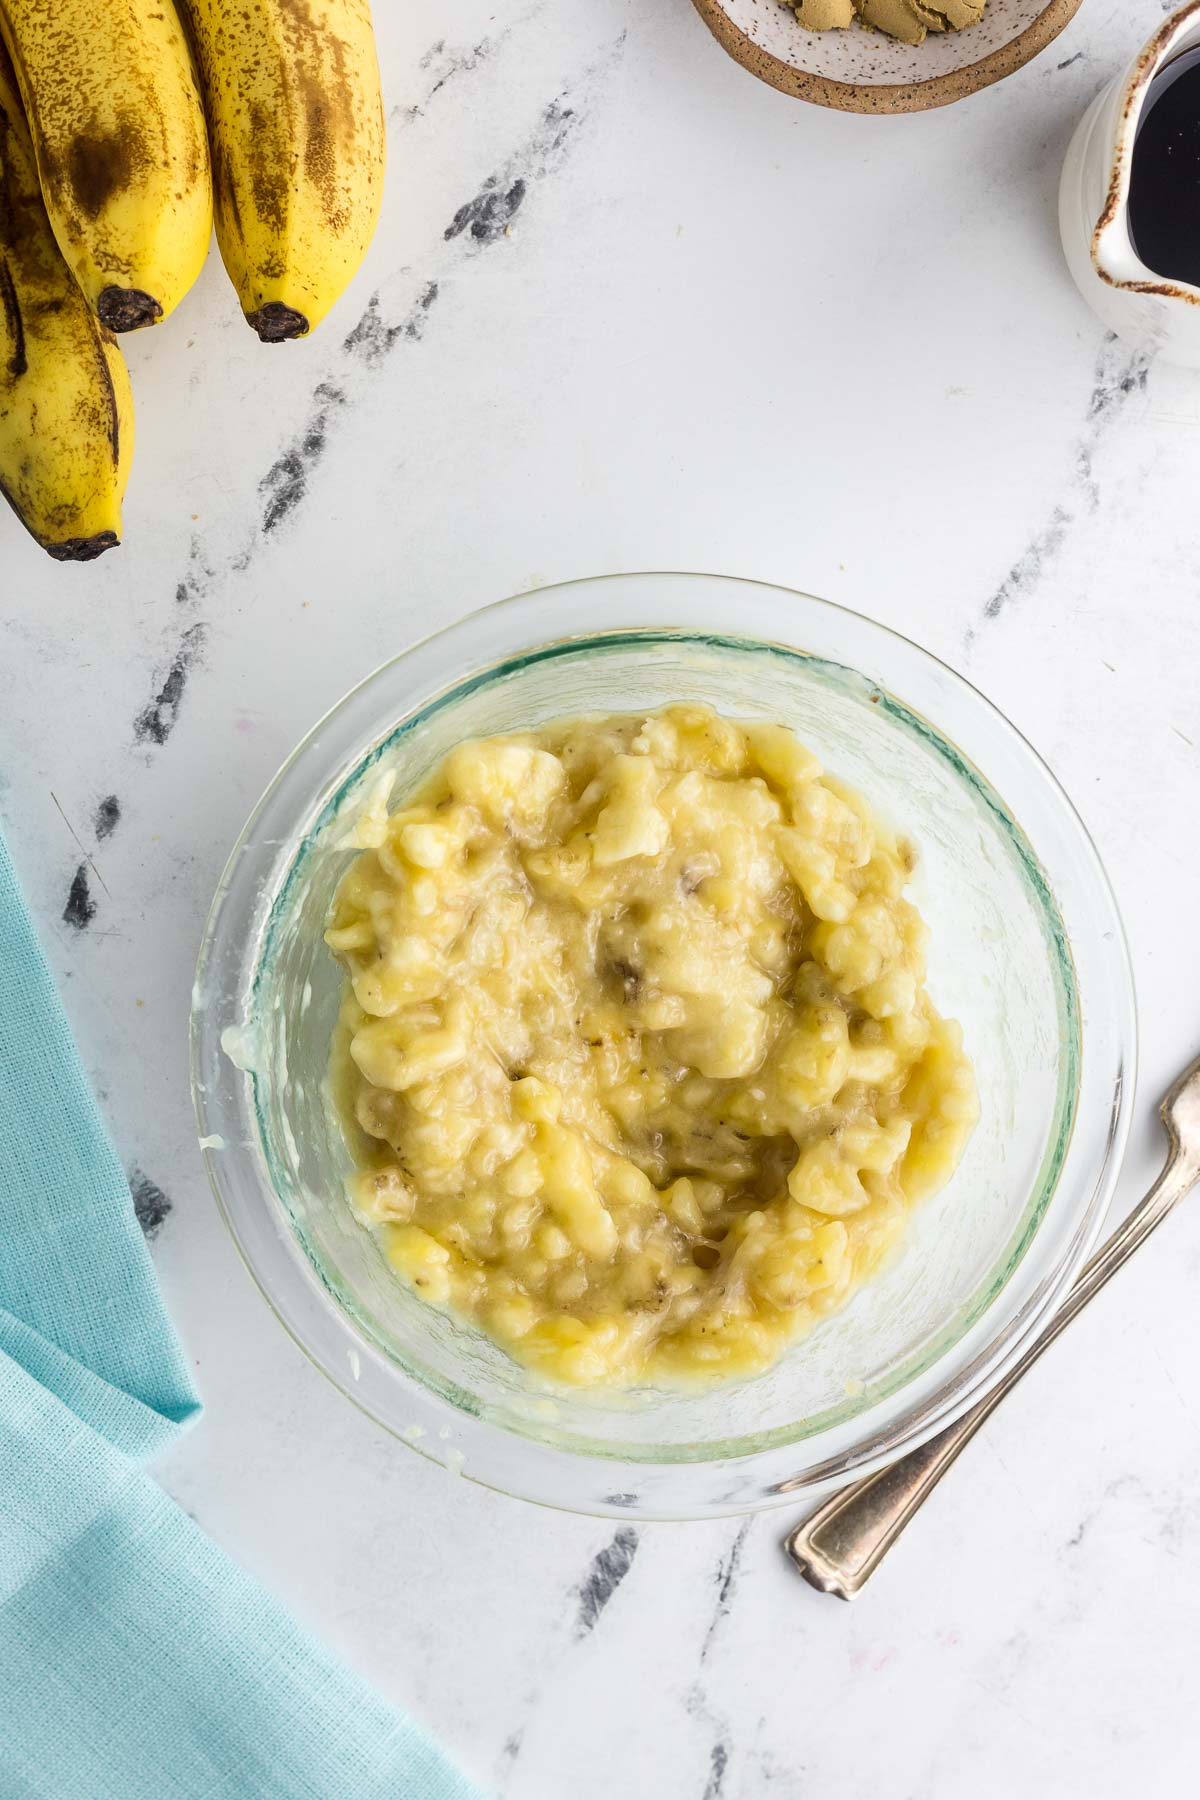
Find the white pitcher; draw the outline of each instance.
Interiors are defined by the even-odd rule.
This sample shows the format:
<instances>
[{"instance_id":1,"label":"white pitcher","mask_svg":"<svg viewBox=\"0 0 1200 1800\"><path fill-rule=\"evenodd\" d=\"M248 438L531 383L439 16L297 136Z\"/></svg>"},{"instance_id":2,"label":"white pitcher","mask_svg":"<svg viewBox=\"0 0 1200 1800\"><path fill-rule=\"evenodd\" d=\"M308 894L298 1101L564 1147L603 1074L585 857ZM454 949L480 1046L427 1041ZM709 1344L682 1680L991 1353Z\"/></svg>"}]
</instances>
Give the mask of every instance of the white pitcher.
<instances>
[{"instance_id":1,"label":"white pitcher","mask_svg":"<svg viewBox=\"0 0 1200 1800\"><path fill-rule=\"evenodd\" d=\"M1200 288L1162 276L1143 264L1135 251L1128 227L1128 204L1134 141L1148 92L1155 78L1174 57L1200 44L1200 0L1190 0L1163 23L1122 73L1100 92L1080 122L1068 150L1060 188L1060 228L1069 268L1084 298L1109 328L1148 354L1156 353L1169 362L1200 368Z\"/></svg>"}]
</instances>

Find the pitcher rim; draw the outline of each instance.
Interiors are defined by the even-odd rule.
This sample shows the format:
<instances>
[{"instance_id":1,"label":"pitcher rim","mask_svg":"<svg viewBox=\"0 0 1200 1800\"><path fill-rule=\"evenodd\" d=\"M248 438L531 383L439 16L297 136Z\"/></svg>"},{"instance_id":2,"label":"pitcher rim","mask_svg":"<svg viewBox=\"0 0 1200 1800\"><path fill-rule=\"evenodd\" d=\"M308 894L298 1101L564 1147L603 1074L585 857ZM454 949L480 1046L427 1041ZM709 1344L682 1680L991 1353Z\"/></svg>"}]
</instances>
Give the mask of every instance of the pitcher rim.
<instances>
[{"instance_id":1,"label":"pitcher rim","mask_svg":"<svg viewBox=\"0 0 1200 1800\"><path fill-rule=\"evenodd\" d=\"M1187 0L1186 4L1165 19L1137 54L1123 86L1120 107L1120 129L1104 207L1091 235L1090 254L1097 275L1109 286L1123 291L1182 300L1189 304L1200 306L1200 287L1160 277L1155 280L1131 280L1116 276L1103 266L1101 259L1101 240L1114 224L1121 209L1123 188L1128 191L1128 171L1133 151L1132 138L1128 131L1131 115L1158 73L1155 68L1171 39L1181 28L1200 17L1200 0Z\"/></svg>"}]
</instances>

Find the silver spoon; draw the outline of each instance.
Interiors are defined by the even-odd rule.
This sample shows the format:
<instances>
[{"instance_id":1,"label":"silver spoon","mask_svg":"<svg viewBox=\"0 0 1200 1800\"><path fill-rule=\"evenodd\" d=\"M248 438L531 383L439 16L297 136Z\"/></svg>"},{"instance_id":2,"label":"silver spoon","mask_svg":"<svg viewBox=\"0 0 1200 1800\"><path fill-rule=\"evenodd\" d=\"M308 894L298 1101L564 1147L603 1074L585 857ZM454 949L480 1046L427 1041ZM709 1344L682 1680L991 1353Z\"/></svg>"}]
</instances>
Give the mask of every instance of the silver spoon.
<instances>
[{"instance_id":1,"label":"silver spoon","mask_svg":"<svg viewBox=\"0 0 1200 1800\"><path fill-rule=\"evenodd\" d=\"M893 1464L850 1485L830 1498L785 1539L785 1548L804 1578L820 1590L848 1601L856 1596L976 1431L1031 1366L1200 1179L1200 1062L1198 1058L1173 1085L1159 1107L1170 1140L1167 1160L1161 1174L1142 1201L1087 1262L1060 1309L1005 1376L983 1399L943 1432Z\"/></svg>"}]
</instances>

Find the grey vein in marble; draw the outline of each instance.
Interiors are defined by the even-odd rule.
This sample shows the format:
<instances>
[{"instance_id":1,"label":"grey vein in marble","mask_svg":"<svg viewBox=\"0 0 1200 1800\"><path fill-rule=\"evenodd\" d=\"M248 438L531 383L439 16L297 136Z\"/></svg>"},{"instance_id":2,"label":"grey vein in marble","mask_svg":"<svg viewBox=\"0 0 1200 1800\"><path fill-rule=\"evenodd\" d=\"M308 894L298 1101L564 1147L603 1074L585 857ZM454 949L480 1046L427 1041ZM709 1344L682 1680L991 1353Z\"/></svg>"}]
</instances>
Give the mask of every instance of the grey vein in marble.
<instances>
[{"instance_id":1,"label":"grey vein in marble","mask_svg":"<svg viewBox=\"0 0 1200 1800\"><path fill-rule=\"evenodd\" d=\"M121 817L121 806L118 796L114 793L106 796L98 803L93 816L93 826L97 842L102 841L110 837L116 829Z\"/></svg>"},{"instance_id":2,"label":"grey vein in marble","mask_svg":"<svg viewBox=\"0 0 1200 1800\"><path fill-rule=\"evenodd\" d=\"M529 138L505 162L484 181L477 193L460 206L443 234L448 242L466 233L475 245L488 246L510 234L512 220L525 203L531 183L544 179L561 164L574 137L590 115L590 98L598 81L622 56L626 38L624 30L603 59L589 67L576 83L546 106Z\"/></svg>"},{"instance_id":3,"label":"grey vein in marble","mask_svg":"<svg viewBox=\"0 0 1200 1800\"><path fill-rule=\"evenodd\" d=\"M701 1800L721 1800L732 1754L732 1745L726 1721L714 1711L707 1699L703 1687L697 1683L688 1692L684 1701L687 1714L711 1734L708 1775Z\"/></svg>"},{"instance_id":4,"label":"grey vein in marble","mask_svg":"<svg viewBox=\"0 0 1200 1800\"><path fill-rule=\"evenodd\" d=\"M325 378L313 390L308 415L297 437L281 452L257 486L263 507L260 524L263 537L269 537L289 518L308 494L310 479L328 449L333 419L351 405L350 393L342 381ZM372 295L365 310L340 346L341 356L372 370L378 369L401 340L416 341L423 335L428 315L440 293L437 280L426 282L414 306L395 324L386 323L382 315L378 290ZM247 548L235 559L234 568L244 571L253 557L253 548Z\"/></svg>"},{"instance_id":5,"label":"grey vein in marble","mask_svg":"<svg viewBox=\"0 0 1200 1800\"><path fill-rule=\"evenodd\" d=\"M430 81L420 100L391 108L388 122L402 129L424 117L427 108L437 95L463 75L473 74L493 58L514 33L543 11L542 4L535 4L519 15L510 16L500 30L485 35L473 43L465 45L452 45L444 36L437 39L421 57L417 66L420 74Z\"/></svg>"},{"instance_id":6,"label":"grey vein in marble","mask_svg":"<svg viewBox=\"0 0 1200 1800\"><path fill-rule=\"evenodd\" d=\"M527 183L524 177L517 177L506 190L501 187L497 177L491 177L476 196L459 208L444 234L446 240L451 240L469 228L471 238L480 243L491 243L509 234L511 222L523 203L527 192ZM569 109L563 116L564 127L573 115Z\"/></svg>"},{"instance_id":7,"label":"grey vein in marble","mask_svg":"<svg viewBox=\"0 0 1200 1800\"><path fill-rule=\"evenodd\" d=\"M80 862L74 874L62 916L64 922L77 930L85 930L92 922L96 915L97 905L90 892L89 867L86 860Z\"/></svg>"},{"instance_id":8,"label":"grey vein in marble","mask_svg":"<svg viewBox=\"0 0 1200 1800\"><path fill-rule=\"evenodd\" d=\"M172 1202L158 1184L136 1167L130 1172L129 1181L136 1219L147 1241L153 1241L172 1209Z\"/></svg>"},{"instance_id":9,"label":"grey vein in marble","mask_svg":"<svg viewBox=\"0 0 1200 1800\"><path fill-rule=\"evenodd\" d=\"M54 792L50 790L50 798L82 856L73 876L62 916L64 922L79 930L87 929L96 916L97 904L90 891L90 876L94 875L98 884L105 893L109 892L96 863ZM107 833L100 829L100 811L95 820L96 840L100 841Z\"/></svg>"},{"instance_id":10,"label":"grey vein in marble","mask_svg":"<svg viewBox=\"0 0 1200 1800\"><path fill-rule=\"evenodd\" d=\"M524 1734L523 1726L509 1735L502 1747L500 1759L501 1776L510 1769L519 1756Z\"/></svg>"},{"instance_id":11,"label":"grey vein in marble","mask_svg":"<svg viewBox=\"0 0 1200 1800\"><path fill-rule=\"evenodd\" d=\"M373 293L363 314L343 341L342 350L372 369L380 367L400 339L419 340L423 333L427 316L439 295L439 283L432 279L426 285L415 306L406 317L394 324L385 323L381 313L379 291Z\"/></svg>"},{"instance_id":12,"label":"grey vein in marble","mask_svg":"<svg viewBox=\"0 0 1200 1800\"><path fill-rule=\"evenodd\" d=\"M183 633L164 679L154 697L135 718L133 726L134 741L138 744L165 745L178 720L180 709L191 670L204 645L207 635L207 625L198 621Z\"/></svg>"},{"instance_id":13,"label":"grey vein in marble","mask_svg":"<svg viewBox=\"0 0 1200 1800\"><path fill-rule=\"evenodd\" d=\"M297 437L281 452L257 486L263 507L260 524L263 537L269 537L296 509L309 491L310 478L327 450L333 418L350 406L350 395L344 383L327 378L314 388L307 417ZM365 310L341 344L341 356L368 369L377 370L401 340L418 341L423 334L429 313L440 294L439 282L427 280L414 306L394 324L383 319L378 290L371 297ZM234 569L244 570L253 558L253 547L248 547L234 560Z\"/></svg>"},{"instance_id":14,"label":"grey vein in marble","mask_svg":"<svg viewBox=\"0 0 1200 1800\"><path fill-rule=\"evenodd\" d=\"M207 584L215 578L216 571L205 558L202 540L197 534L193 534L189 547L188 568L184 578L176 585L175 598L178 605L193 607L204 594Z\"/></svg>"},{"instance_id":15,"label":"grey vein in marble","mask_svg":"<svg viewBox=\"0 0 1200 1800\"><path fill-rule=\"evenodd\" d=\"M983 611L983 619L990 621L998 618L1013 599L1029 592L1035 587L1047 565L1061 550L1075 516L1060 506L1056 506L1045 526L1031 541L1026 550L1013 566L1004 580L987 601Z\"/></svg>"},{"instance_id":16,"label":"grey vein in marble","mask_svg":"<svg viewBox=\"0 0 1200 1800\"><path fill-rule=\"evenodd\" d=\"M620 1526L612 1539L595 1557L578 1589L579 1607L576 1629L577 1637L584 1637L592 1631L618 1588L628 1575L639 1546L638 1534L631 1526Z\"/></svg>"},{"instance_id":17,"label":"grey vein in marble","mask_svg":"<svg viewBox=\"0 0 1200 1800\"><path fill-rule=\"evenodd\" d=\"M329 426L332 414L347 404L345 390L330 381L322 381L314 391L314 405L300 437L279 456L257 486L264 502L261 525L264 536L269 536L291 513L307 493L309 476L320 461L327 447Z\"/></svg>"},{"instance_id":18,"label":"grey vein in marble","mask_svg":"<svg viewBox=\"0 0 1200 1800\"><path fill-rule=\"evenodd\" d=\"M1178 1552L1190 1529L1194 1528L1200 1515L1200 1507L1181 1494L1157 1494L1135 1473L1127 1472L1110 1480L1104 1487L1099 1499L1083 1516L1063 1545L1066 1550L1078 1550L1090 1536L1094 1527L1115 1502L1132 1498L1148 1506L1153 1523L1153 1529L1145 1535L1145 1541L1162 1547L1174 1555Z\"/></svg>"},{"instance_id":19,"label":"grey vein in marble","mask_svg":"<svg viewBox=\"0 0 1200 1800\"><path fill-rule=\"evenodd\" d=\"M509 234L511 222L525 201L530 180L542 179L561 158L571 136L586 115L556 99L545 108L537 127L519 151L500 170L489 176L475 195L459 207L443 235L448 242L467 231L476 244L490 244Z\"/></svg>"},{"instance_id":20,"label":"grey vein in marble","mask_svg":"<svg viewBox=\"0 0 1200 1800\"><path fill-rule=\"evenodd\" d=\"M472 73L493 55L497 47L509 35L509 26L495 38L485 36L470 47L449 46L445 38L438 39L422 56L418 66L421 73L433 78L420 101L393 110L393 117L400 125L420 118L431 101L447 84L462 74Z\"/></svg>"},{"instance_id":21,"label":"grey vein in marble","mask_svg":"<svg viewBox=\"0 0 1200 1800\"><path fill-rule=\"evenodd\" d=\"M725 1743L719 1741L713 1745L710 1755L710 1771L703 1795L703 1800L719 1800L722 1793L729 1760L729 1751Z\"/></svg>"},{"instance_id":22,"label":"grey vein in marble","mask_svg":"<svg viewBox=\"0 0 1200 1800\"><path fill-rule=\"evenodd\" d=\"M1057 559L1082 511L1094 514L1100 507L1100 493L1094 474L1095 457L1102 440L1123 413L1131 399L1145 391L1151 361L1140 352L1130 356L1114 333L1106 333L1098 350L1084 429L1074 445L1074 464L1066 502L1058 502L1043 525L984 604L979 620L964 633L963 648L968 653L973 647L981 630L1001 617L1012 604L1026 598L1036 589L1050 565Z\"/></svg>"},{"instance_id":23,"label":"grey vein in marble","mask_svg":"<svg viewBox=\"0 0 1200 1800\"><path fill-rule=\"evenodd\" d=\"M747 1517L739 1525L727 1552L719 1561L716 1572L717 1601L701 1645L700 1661L703 1666L708 1657L716 1634L722 1622L728 1615L736 1593L742 1555L753 1519Z\"/></svg>"}]
</instances>

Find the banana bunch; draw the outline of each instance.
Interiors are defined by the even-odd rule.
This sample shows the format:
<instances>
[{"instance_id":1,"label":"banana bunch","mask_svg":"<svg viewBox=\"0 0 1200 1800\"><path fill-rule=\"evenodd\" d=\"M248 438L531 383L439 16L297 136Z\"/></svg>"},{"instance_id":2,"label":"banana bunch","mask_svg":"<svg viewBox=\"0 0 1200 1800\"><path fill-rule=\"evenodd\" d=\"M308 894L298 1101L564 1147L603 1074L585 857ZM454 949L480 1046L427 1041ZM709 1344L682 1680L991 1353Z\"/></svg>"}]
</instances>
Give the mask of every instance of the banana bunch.
<instances>
[{"instance_id":1,"label":"banana bunch","mask_svg":"<svg viewBox=\"0 0 1200 1800\"><path fill-rule=\"evenodd\" d=\"M215 216L219 249L248 321L265 343L304 336L322 319L362 263L379 215L384 164L383 110L368 0L181 0L35 0L0 0L0 489L37 540L59 560L87 560L118 542L134 430L126 366L112 334L157 324L171 313L204 266Z\"/></svg>"},{"instance_id":2,"label":"banana bunch","mask_svg":"<svg viewBox=\"0 0 1200 1800\"><path fill-rule=\"evenodd\" d=\"M374 231L380 207L385 156L383 108L368 0L184 0L206 101L213 162L217 238L224 264L249 322L266 343L303 336L322 319L359 267Z\"/></svg>"},{"instance_id":3,"label":"banana bunch","mask_svg":"<svg viewBox=\"0 0 1200 1800\"><path fill-rule=\"evenodd\" d=\"M0 489L38 542L58 560L89 560L119 541L122 500L133 450L132 398L126 366L111 332L97 319L58 249L41 195L33 148L9 60L0 46Z\"/></svg>"}]
</instances>

